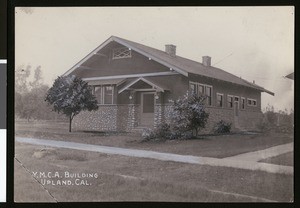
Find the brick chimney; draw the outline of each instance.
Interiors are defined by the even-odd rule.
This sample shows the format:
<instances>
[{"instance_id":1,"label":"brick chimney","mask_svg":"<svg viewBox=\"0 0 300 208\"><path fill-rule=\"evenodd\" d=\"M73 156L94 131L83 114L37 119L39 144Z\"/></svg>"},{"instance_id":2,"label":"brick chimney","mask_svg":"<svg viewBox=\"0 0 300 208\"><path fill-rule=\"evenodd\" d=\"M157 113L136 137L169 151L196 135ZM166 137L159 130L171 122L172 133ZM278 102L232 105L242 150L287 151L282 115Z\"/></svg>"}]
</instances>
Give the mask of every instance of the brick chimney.
<instances>
[{"instance_id":1,"label":"brick chimney","mask_svg":"<svg viewBox=\"0 0 300 208\"><path fill-rule=\"evenodd\" d=\"M165 45L165 52L169 54L170 56L175 57L176 55L176 46L171 44L167 44L169 45Z\"/></svg>"},{"instance_id":2,"label":"brick chimney","mask_svg":"<svg viewBox=\"0 0 300 208\"><path fill-rule=\"evenodd\" d=\"M205 66L211 66L211 57L209 56L203 56L202 59L202 64Z\"/></svg>"}]
</instances>

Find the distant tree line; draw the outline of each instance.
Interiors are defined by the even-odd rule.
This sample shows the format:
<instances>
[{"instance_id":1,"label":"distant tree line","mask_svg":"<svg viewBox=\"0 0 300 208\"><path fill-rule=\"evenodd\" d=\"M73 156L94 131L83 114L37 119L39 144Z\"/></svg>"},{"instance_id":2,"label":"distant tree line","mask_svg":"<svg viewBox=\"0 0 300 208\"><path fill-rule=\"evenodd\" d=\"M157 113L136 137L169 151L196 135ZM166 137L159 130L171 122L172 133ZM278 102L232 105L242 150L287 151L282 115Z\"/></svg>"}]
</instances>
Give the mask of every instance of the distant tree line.
<instances>
[{"instance_id":1,"label":"distant tree line","mask_svg":"<svg viewBox=\"0 0 300 208\"><path fill-rule=\"evenodd\" d=\"M257 125L258 129L262 131L263 132L267 132L272 131L276 132L289 133L293 133L294 131L294 111L295 110L291 109L289 114L287 109L283 110L285 111L280 110L277 112L275 112L274 108L272 105L268 104L268 105L263 111L263 117Z\"/></svg>"},{"instance_id":2,"label":"distant tree line","mask_svg":"<svg viewBox=\"0 0 300 208\"><path fill-rule=\"evenodd\" d=\"M57 114L53 111L50 105L49 106L45 100L46 93L49 89L49 85L45 84L43 79L42 74L41 66L36 67L33 71L33 80L30 76L32 72L30 64L25 67L21 66L15 70L15 116L16 120L25 119L28 121L33 120L66 120L65 116Z\"/></svg>"}]
</instances>

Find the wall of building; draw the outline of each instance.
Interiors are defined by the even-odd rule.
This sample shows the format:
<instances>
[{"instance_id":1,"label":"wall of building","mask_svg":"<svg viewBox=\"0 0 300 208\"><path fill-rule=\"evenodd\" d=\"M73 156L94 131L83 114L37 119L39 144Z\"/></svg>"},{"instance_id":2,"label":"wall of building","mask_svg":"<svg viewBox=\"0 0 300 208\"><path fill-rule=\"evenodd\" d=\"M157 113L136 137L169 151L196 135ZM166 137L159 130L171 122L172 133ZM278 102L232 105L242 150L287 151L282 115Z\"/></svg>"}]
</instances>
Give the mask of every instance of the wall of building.
<instances>
[{"instance_id":1,"label":"wall of building","mask_svg":"<svg viewBox=\"0 0 300 208\"><path fill-rule=\"evenodd\" d=\"M262 113L259 111L239 111L239 129L235 128L234 119L234 113L233 109L222 108L212 107L206 107L206 112L210 113L209 114L209 117L206 126L206 128L202 130L202 133L211 133L216 123L220 121L221 120L228 122L232 124L232 130L234 131L245 130L256 130L257 128L256 126L262 117ZM155 108L155 127L158 127L160 123L164 122L169 123L171 122L172 114L172 105L156 105Z\"/></svg>"},{"instance_id":2,"label":"wall of building","mask_svg":"<svg viewBox=\"0 0 300 208\"><path fill-rule=\"evenodd\" d=\"M109 131L129 131L133 128L139 126L140 122L140 105L132 104L126 105L101 105L97 111L86 111L82 112L74 118L73 123L73 129L76 130ZM256 126L263 114L259 111L239 111L239 125L240 129L234 129L234 114L233 109L222 108L212 107L207 107L205 111L209 113L208 121L206 127L201 133L211 133L214 126L218 121L223 120L227 122L232 123L233 130L256 130ZM154 114L154 127L158 127L163 122L170 123L172 114L172 105L168 104L156 104Z\"/></svg>"},{"instance_id":3,"label":"wall of building","mask_svg":"<svg viewBox=\"0 0 300 208\"><path fill-rule=\"evenodd\" d=\"M227 103L227 95L239 96L240 106L240 110L241 108L241 97L242 97L246 98L245 112L246 111L250 111L248 112L257 111L261 111L261 92L257 90L239 85L226 82L214 79L208 78L198 75L190 75L190 81L197 82L203 84L210 85L213 87L212 92L212 107L216 107L217 99L217 93L225 94L224 95L224 104L225 104L223 108L228 108ZM248 106L247 103L247 98L253 99L257 100L257 106Z\"/></svg>"},{"instance_id":4,"label":"wall of building","mask_svg":"<svg viewBox=\"0 0 300 208\"><path fill-rule=\"evenodd\" d=\"M94 111L84 111L75 116L73 120L73 130L84 131L88 130L93 131L129 131L133 128L139 124L139 113L140 109L139 105L130 104L126 105L101 105L98 110Z\"/></svg>"},{"instance_id":5,"label":"wall of building","mask_svg":"<svg viewBox=\"0 0 300 208\"><path fill-rule=\"evenodd\" d=\"M163 65L152 60L150 60L146 57L132 50L132 57L130 58L112 59L108 57L94 56L88 61L82 65L94 69L92 70L84 68L79 68L74 71L70 73L83 78L91 77L110 76L120 75L133 74L149 73L158 72L164 72L169 71L169 68L164 66Z\"/></svg>"}]
</instances>

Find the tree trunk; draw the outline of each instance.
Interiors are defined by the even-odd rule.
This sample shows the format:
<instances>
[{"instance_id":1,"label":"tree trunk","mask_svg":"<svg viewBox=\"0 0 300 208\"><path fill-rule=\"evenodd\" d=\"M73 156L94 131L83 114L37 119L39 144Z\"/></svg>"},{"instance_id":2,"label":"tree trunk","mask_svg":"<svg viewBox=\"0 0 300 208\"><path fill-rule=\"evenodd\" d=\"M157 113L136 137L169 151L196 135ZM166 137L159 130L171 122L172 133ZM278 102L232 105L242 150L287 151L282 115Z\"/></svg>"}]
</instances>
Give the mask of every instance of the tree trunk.
<instances>
[{"instance_id":1,"label":"tree trunk","mask_svg":"<svg viewBox=\"0 0 300 208\"><path fill-rule=\"evenodd\" d=\"M69 124L69 132L71 132L72 119L72 115L70 115Z\"/></svg>"}]
</instances>

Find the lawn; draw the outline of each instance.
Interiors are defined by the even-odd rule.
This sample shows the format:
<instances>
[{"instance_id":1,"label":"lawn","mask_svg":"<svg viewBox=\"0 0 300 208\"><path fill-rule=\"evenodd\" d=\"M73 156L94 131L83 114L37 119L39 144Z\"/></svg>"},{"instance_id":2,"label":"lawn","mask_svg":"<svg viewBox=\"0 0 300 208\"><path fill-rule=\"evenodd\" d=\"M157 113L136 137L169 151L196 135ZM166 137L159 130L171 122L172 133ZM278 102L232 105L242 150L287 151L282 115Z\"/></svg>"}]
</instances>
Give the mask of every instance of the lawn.
<instances>
[{"instance_id":1,"label":"lawn","mask_svg":"<svg viewBox=\"0 0 300 208\"><path fill-rule=\"evenodd\" d=\"M58 201L162 201L185 202L243 202L266 201L271 200L289 202L293 200L293 176L289 175L273 174L260 171L251 171L239 169L220 167L215 167L204 165L197 165L121 156L65 149L49 148L20 143L16 143L15 152L15 157L20 161L22 165L15 161L15 201L19 202L30 201L54 201L53 197ZM72 173L98 173L98 178L87 178L89 185L73 186L46 185L40 186L29 172L59 172L62 176L65 171ZM54 181L59 180L55 177ZM36 179L41 181L41 178Z\"/></svg>"},{"instance_id":2,"label":"lawn","mask_svg":"<svg viewBox=\"0 0 300 208\"><path fill-rule=\"evenodd\" d=\"M117 132L119 133L113 132L108 133L106 132L88 132L76 131L68 133L68 123L42 122L17 122L15 128L15 135L21 137L28 137L50 139L76 142L109 146L140 149L187 155L221 158L232 156L248 152L260 150L274 146L291 142L293 142L293 135L275 133L246 135L239 134L215 136L201 136L200 138L191 140L171 140L163 142L151 141L153 142L143 142L140 134L135 133Z\"/></svg>"},{"instance_id":3,"label":"lawn","mask_svg":"<svg viewBox=\"0 0 300 208\"><path fill-rule=\"evenodd\" d=\"M293 166L294 166L294 156L293 152L289 152L289 153L282 154L274 157L269 158L259 161L260 162L269 163L278 165Z\"/></svg>"}]
</instances>

